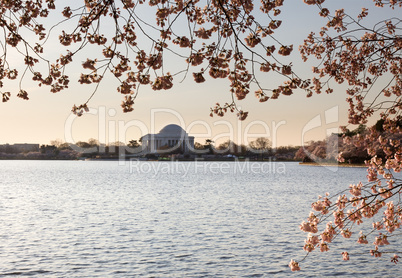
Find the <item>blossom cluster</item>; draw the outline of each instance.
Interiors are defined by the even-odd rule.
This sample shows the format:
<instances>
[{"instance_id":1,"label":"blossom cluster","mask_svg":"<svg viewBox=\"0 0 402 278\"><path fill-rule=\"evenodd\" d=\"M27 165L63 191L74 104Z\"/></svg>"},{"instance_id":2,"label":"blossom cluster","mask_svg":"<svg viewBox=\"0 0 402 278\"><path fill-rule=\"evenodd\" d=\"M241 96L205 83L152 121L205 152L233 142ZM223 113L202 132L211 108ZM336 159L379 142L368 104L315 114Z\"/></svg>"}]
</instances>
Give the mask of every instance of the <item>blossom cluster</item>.
<instances>
[{"instance_id":1,"label":"blossom cluster","mask_svg":"<svg viewBox=\"0 0 402 278\"><path fill-rule=\"evenodd\" d=\"M372 231L360 231L356 236L356 244L370 244L369 235L374 235L371 244L375 246L368 254L380 258L384 252L391 252L380 248L390 245L389 238L393 236L395 231L402 227L402 209L400 197L402 193L402 182L393 174L401 171L402 164L401 153L402 130L399 125L400 119L385 118L379 124L368 129L363 133L347 138L346 143L361 147L366 149L371 158L365 162L367 167L367 183L360 182L356 184L351 184L348 191L332 197L327 193L324 197L319 196L318 200L311 205L313 210L307 219L301 223L300 230L309 233L303 248L308 253L313 252L317 247L322 252L329 250L329 246L339 234L346 239L352 239L354 232L360 224L372 220ZM354 256L345 250L342 254L344 261ZM396 255L390 259L393 263L398 263L398 256ZM325 228L321 230L320 226L325 224Z\"/></svg>"},{"instance_id":2,"label":"blossom cluster","mask_svg":"<svg viewBox=\"0 0 402 278\"><path fill-rule=\"evenodd\" d=\"M205 82L208 77L215 79L227 79L230 83L230 109L219 109L216 114L220 116L228 112L236 112L239 120L246 119L248 112L237 108L236 102L243 99L256 87L255 94L259 102L265 102L283 95L292 95L297 88L309 92L318 85L308 80L302 80L294 72L291 64L281 62L277 56L289 56L293 51L293 45L285 45L272 36L280 29L282 21L274 18L280 15L284 0L269 0L257 5L252 0L232 1L141 1L124 0L120 1L88 0L72 4L59 1L49 0L45 1L6 1L0 10L1 23L6 44L18 49L34 81L38 82L39 86L49 86L51 92L56 93L68 88L70 77L64 73L89 44L94 50L97 46L100 52L90 51L82 65L82 70L77 80L79 84L94 85L94 91L83 105L88 103L103 80L106 73L110 72L120 83L116 90L124 95L123 112L133 111L132 106L143 84L155 90L168 90L174 86L173 78L181 73L185 78L191 70L195 83ZM253 69L254 65L259 65L261 71L284 76L284 83L272 89L261 86ZM47 42L52 39L52 29L59 30L56 39L60 46L60 58L52 63L46 58ZM0 80L5 79L25 78L29 75L18 76L18 70L10 67L8 61L0 61ZM166 62L172 55L187 63L187 67L171 74L166 68ZM62 20L54 25L45 24L49 14L61 12ZM143 18L138 10L147 5L149 10L154 11L154 18ZM261 11L271 18L267 23L258 22L255 15ZM36 37L36 41L24 39L22 30L32 32ZM29 99L27 90L21 87L17 96L23 99ZM105 32L101 26L110 24L114 25L114 32ZM7 102L11 96L11 92L1 92L3 102ZM180 22L188 22L188 32L184 31ZM48 64L48 71L43 70L42 63ZM56 8L56 4L65 6ZM312 1L318 3L324 1Z\"/></svg>"},{"instance_id":3,"label":"blossom cluster","mask_svg":"<svg viewBox=\"0 0 402 278\"><path fill-rule=\"evenodd\" d=\"M348 192L344 191L331 197L321 197L311 205L314 211L310 214L307 221L301 224L300 229L313 234L318 233L321 240L329 244L339 235L348 240L355 238L357 244L371 244L375 247L368 254L379 258L384 252L390 253L392 242L388 241L402 225L402 212L401 203L402 181L394 174L401 172L402 162L402 131L401 100L402 76L400 26L401 22L395 18L379 22L372 28L361 28L363 21L368 15L368 9L364 8L355 18L346 14L344 9L335 10L333 14L321 4L325 1L303 1L307 4L319 7L319 15L328 19L327 23L318 34L310 33L299 50L304 60L314 57L319 61L319 66L312 68L317 77L313 81L313 92L319 94L326 90L327 94L332 92L330 81L334 81L339 84L347 83L348 123L355 125L365 125L373 115L380 115L380 120L371 128L353 135L348 135L348 129L343 127L343 143L352 149L364 150L366 159L365 164L367 168L367 181L349 185ZM402 7L402 1L374 0L376 7ZM312 252L320 243L313 245L310 239L316 235L309 235L304 246L304 251ZM372 230L356 232L360 224L372 221ZM339 152L338 159L339 163L347 163L349 154ZM341 255L345 261L354 256L350 252L344 251ZM382 84L376 85L377 80L384 79L384 76L391 78ZM390 260L396 264L399 257L395 254Z\"/></svg>"}]
</instances>

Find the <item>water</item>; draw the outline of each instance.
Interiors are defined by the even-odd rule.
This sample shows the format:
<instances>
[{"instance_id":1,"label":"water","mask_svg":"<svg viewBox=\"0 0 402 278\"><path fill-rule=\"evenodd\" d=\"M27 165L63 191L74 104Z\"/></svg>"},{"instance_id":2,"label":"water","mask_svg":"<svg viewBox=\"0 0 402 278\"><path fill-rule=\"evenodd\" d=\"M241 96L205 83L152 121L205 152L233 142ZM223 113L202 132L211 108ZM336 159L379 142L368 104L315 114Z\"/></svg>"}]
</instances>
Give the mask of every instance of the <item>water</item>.
<instances>
[{"instance_id":1,"label":"water","mask_svg":"<svg viewBox=\"0 0 402 278\"><path fill-rule=\"evenodd\" d=\"M117 161L0 161L0 276L67 277L308 277L336 276L363 277L396 277L402 268L389 262L390 254L379 260L366 255L351 255L351 261L342 262L340 253L346 245L335 246L324 256L311 255L301 264L302 272L292 273L287 266L291 258L299 260L304 254L302 248L305 235L297 226L308 216L311 202L315 201L317 196L328 191L335 193L349 185L365 179L365 168L328 168L301 166L296 163L222 162L135 162L119 165ZM373 246L365 246L365 252Z\"/></svg>"}]
</instances>

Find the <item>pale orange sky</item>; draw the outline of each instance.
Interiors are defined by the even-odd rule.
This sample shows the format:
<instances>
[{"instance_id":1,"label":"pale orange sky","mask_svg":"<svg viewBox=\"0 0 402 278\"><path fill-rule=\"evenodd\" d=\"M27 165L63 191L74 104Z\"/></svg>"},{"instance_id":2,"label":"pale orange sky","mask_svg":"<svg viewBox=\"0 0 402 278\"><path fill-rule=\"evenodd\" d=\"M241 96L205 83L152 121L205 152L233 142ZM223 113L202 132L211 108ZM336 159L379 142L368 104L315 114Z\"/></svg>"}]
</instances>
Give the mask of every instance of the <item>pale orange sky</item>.
<instances>
[{"instance_id":1,"label":"pale orange sky","mask_svg":"<svg viewBox=\"0 0 402 278\"><path fill-rule=\"evenodd\" d=\"M257 137L267 137L272 141L274 146L289 145L301 145L303 141L323 139L329 133L334 132L338 126L346 124L347 103L344 87L338 87L332 95L315 95L308 100L305 96L305 92L300 91L290 97L282 96L276 100L270 100L264 103L259 103L252 90L246 99L237 103L242 109L249 112L248 118L240 123L234 114L229 113L224 117L209 117L209 108L217 102L224 103L230 101L229 86L228 81L207 79L204 84L195 84L190 73L186 80L180 83L181 78L176 78L174 87L168 91L154 91L148 87L142 87L138 98L135 102L134 111L126 114L121 111L120 104L123 96L116 91L117 83L110 74L104 80L95 96L89 104L92 113L75 119L70 112L72 106L86 101L93 89L94 85L79 85L73 78L81 71L79 63L77 68L70 68L68 73L73 79L69 89L56 94L50 93L48 88L41 88L24 81L26 90L30 92L30 101L19 100L15 95L18 87L18 82L5 84L15 88L13 98L7 103L0 103L0 144L9 143L32 143L49 144L51 140L60 139L73 143L77 141L93 138L105 143L137 139L147 133L157 132L166 125L172 123L179 124L195 137L197 141L203 143L207 138L218 142L229 139L244 144ZM291 58L296 72L301 72L304 78L313 77L310 73L312 63L302 63L296 48L311 30L319 31L321 24L315 8L298 1L288 1L280 17L283 21L278 36L282 42L295 45L296 50ZM332 6L345 7L346 11L351 10L353 14L358 14L363 6L373 8L372 1L364 0L349 1L343 0L325 1ZM278 81L269 78L262 79L266 88ZM374 17L384 16L383 10L375 11L368 9ZM82 62L92 52L87 50L82 57ZM321 121L321 125L317 126L318 117Z\"/></svg>"}]
</instances>

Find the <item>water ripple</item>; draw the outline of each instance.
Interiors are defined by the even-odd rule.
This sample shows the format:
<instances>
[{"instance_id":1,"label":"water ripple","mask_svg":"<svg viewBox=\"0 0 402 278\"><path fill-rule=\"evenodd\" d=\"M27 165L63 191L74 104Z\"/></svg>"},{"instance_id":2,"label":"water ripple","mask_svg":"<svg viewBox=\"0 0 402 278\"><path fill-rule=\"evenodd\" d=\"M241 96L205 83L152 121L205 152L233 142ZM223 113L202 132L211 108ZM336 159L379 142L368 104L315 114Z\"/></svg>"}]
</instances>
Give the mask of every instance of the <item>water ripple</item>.
<instances>
[{"instance_id":1,"label":"water ripple","mask_svg":"<svg viewBox=\"0 0 402 278\"><path fill-rule=\"evenodd\" d=\"M117 162L39 161L0 161L0 174L5 181L0 188L0 220L2 224L0 231L0 276L67 277L287 277L292 274L287 266L290 258L302 255L301 246L305 235L299 232L298 225L308 214L311 201L319 194L343 187L354 178L363 179L365 175L364 169L341 169L337 172L327 171L323 168L301 167L293 162L285 164L286 173L250 173L222 174L198 172L195 164L185 164L190 170L186 176L172 173L153 175L146 173L130 173L130 165L118 166ZM342 245L324 257L312 256L303 264L303 270L297 275L315 277L331 276L354 277L376 276L380 272L386 277L398 277L398 267L386 267L383 261L358 258L351 262L329 261L330 256L338 256Z\"/></svg>"}]
</instances>

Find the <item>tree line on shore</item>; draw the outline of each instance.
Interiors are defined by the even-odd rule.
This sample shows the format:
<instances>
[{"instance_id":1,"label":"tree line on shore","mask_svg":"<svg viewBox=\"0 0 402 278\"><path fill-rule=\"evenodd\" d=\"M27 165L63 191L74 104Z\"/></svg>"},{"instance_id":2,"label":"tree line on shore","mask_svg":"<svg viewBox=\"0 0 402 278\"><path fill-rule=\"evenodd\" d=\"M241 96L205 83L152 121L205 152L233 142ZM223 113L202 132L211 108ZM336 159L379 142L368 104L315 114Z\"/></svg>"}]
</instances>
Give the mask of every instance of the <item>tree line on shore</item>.
<instances>
[{"instance_id":1,"label":"tree line on shore","mask_svg":"<svg viewBox=\"0 0 402 278\"><path fill-rule=\"evenodd\" d=\"M48 144L38 146L37 150L31 150L12 148L12 145L0 145L0 159L77 159L81 158L102 159L115 158L122 155L141 156L152 158L177 156L181 154L179 149L168 150L162 147L152 154L147 154L144 150L141 144L141 140L131 140L126 144L122 142L115 142L108 144L101 143L97 140L92 138L87 141L79 141L74 144L65 142L59 139L52 141ZM229 140L217 145L210 139L205 140L204 144L196 142L192 151L187 156L194 158L203 156L216 157L232 156L241 157L257 160L267 160L271 159L284 160L293 160L297 151L300 147L290 146L281 146L273 149L269 138L260 137L246 145L242 144L237 144L233 141Z\"/></svg>"},{"instance_id":2,"label":"tree line on shore","mask_svg":"<svg viewBox=\"0 0 402 278\"><path fill-rule=\"evenodd\" d=\"M317 141L310 141L304 146L298 149L294 158L304 162L325 162L334 163L343 162L349 164L363 164L367 161L370 160L373 155L383 159L387 156L386 151L378 147L368 149L364 142L364 138L369 135L370 129L361 123L358 127L352 130L346 129L344 132L330 135L326 139ZM371 127L380 133L383 138L388 137L390 134L383 129L384 120L379 120L376 124ZM402 140L402 135L393 135L393 140L400 141ZM380 141L374 141L373 144L380 145ZM402 127L402 122L400 124Z\"/></svg>"},{"instance_id":3,"label":"tree line on shore","mask_svg":"<svg viewBox=\"0 0 402 278\"><path fill-rule=\"evenodd\" d=\"M255 160L274 160L312 162L320 162L337 163L341 155L345 163L354 164L362 164L370 158L366 147L361 142L358 138L363 138L368 132L367 126L361 124L356 128L352 130L346 130L342 133L335 133L322 140L314 141L310 141L301 146L281 146L273 148L271 142L268 138L261 137L251 141L248 145L242 144L237 144L231 140L227 140L222 143L215 145L211 139L206 139L204 144L195 141L194 148L187 157L195 158L203 156L215 157L216 158L228 156L252 159ZM36 151L12 148L12 145L0 145L0 159L77 159L81 158L102 159L115 158L124 155L139 156L143 156L147 158L154 159L178 156L182 154L179 148L173 150L162 147L155 153L150 154L145 152L141 144L141 140L131 140L126 144L122 142L115 142L108 144L101 143L97 140L92 138L87 141L79 141L74 144L64 142L59 139L51 141L49 145L39 145ZM381 120L376 123L375 128L386 136L382 126L383 122ZM379 158L385 156L384 150L378 150L376 154Z\"/></svg>"}]
</instances>

